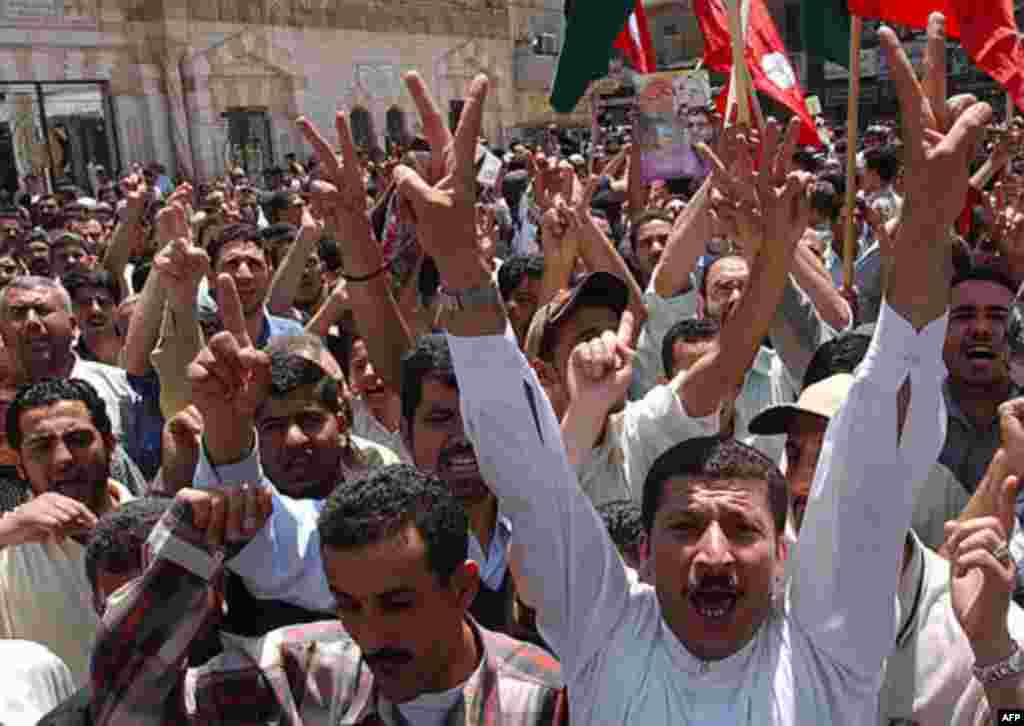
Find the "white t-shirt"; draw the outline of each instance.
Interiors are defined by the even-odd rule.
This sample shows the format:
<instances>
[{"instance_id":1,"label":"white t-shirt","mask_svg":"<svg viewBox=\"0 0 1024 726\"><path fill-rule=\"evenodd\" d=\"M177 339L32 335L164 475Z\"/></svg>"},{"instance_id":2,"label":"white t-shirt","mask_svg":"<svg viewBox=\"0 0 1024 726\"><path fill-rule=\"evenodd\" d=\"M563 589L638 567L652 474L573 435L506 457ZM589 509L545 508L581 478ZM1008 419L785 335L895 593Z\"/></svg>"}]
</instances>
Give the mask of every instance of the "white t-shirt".
<instances>
[{"instance_id":1,"label":"white t-shirt","mask_svg":"<svg viewBox=\"0 0 1024 726\"><path fill-rule=\"evenodd\" d=\"M27 640L0 640L0 723L4 726L33 726L44 716L73 695L76 689L70 672L65 664L45 646Z\"/></svg>"}]
</instances>

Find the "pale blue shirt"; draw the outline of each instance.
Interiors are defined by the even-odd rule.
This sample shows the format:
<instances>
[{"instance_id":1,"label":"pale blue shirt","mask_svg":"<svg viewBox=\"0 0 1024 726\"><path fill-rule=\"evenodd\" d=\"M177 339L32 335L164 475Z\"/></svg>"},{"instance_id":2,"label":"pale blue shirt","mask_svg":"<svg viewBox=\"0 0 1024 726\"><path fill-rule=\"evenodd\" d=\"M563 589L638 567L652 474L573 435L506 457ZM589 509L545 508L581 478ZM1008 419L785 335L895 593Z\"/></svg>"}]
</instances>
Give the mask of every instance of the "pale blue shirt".
<instances>
[{"instance_id":1,"label":"pale blue shirt","mask_svg":"<svg viewBox=\"0 0 1024 726\"><path fill-rule=\"evenodd\" d=\"M325 500L293 499L280 493L264 474L260 460L258 439L252 451L241 462L213 467L206 455L205 446L201 446L193 485L200 490L226 488L245 483L261 482L273 491L274 510L266 525L238 555L227 563L229 568L240 576L251 593L258 599L280 600L314 611L335 612L335 600L328 587L322 566L317 522ZM477 539L471 532L469 536L469 557L479 564L482 579L489 589L499 590L507 568L507 545L511 538L511 522L499 512L497 523L486 558Z\"/></svg>"}]
</instances>

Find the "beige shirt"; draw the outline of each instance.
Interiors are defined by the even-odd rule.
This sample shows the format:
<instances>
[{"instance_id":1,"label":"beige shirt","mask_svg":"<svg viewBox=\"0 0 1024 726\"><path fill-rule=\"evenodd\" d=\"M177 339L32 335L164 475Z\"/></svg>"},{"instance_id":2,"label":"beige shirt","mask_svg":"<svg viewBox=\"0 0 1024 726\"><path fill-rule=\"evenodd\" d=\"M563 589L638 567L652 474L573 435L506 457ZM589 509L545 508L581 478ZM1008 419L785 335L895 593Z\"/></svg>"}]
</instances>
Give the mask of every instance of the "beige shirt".
<instances>
[{"instance_id":1,"label":"beige shirt","mask_svg":"<svg viewBox=\"0 0 1024 726\"><path fill-rule=\"evenodd\" d=\"M77 687L88 681L90 655L99 620L93 606L93 593L84 570L84 547L73 540L51 538L44 541L11 546L0 550L0 638L14 638L38 642L47 647L69 667ZM119 484L111 480L110 493L115 506L132 498L131 494Z\"/></svg>"}]
</instances>

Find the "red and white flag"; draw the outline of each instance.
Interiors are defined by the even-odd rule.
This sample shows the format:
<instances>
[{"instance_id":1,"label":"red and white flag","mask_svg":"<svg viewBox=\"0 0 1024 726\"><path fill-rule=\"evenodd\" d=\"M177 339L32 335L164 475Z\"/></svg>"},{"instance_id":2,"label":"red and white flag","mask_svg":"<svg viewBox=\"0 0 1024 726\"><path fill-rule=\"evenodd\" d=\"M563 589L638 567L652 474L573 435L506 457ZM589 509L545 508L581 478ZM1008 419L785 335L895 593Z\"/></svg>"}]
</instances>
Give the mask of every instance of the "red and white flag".
<instances>
[{"instance_id":1,"label":"red and white flag","mask_svg":"<svg viewBox=\"0 0 1024 726\"><path fill-rule=\"evenodd\" d=\"M637 73L653 73L656 69L656 56L643 2L643 0L636 0L635 6L624 28L614 42L614 47L622 51L631 66Z\"/></svg>"},{"instance_id":2,"label":"red and white flag","mask_svg":"<svg viewBox=\"0 0 1024 726\"><path fill-rule=\"evenodd\" d=\"M790 63L785 47L763 0L750 0L749 19L745 45L745 57L754 88L766 94L787 107L802 120L800 145L819 146L821 142L813 119L807 109L803 93L795 70ZM694 0L694 10L705 40L704 66L714 71L729 73L733 64L728 13L723 0Z\"/></svg>"}]
</instances>

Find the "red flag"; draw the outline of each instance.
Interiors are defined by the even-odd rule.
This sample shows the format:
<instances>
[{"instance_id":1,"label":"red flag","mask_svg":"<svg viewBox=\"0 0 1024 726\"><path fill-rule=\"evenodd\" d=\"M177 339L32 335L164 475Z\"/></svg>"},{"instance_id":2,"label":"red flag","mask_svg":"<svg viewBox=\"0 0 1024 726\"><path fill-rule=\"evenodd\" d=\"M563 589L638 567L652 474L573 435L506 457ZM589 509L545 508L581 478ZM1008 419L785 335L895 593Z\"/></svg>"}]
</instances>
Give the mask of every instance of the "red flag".
<instances>
[{"instance_id":1,"label":"red flag","mask_svg":"<svg viewBox=\"0 0 1024 726\"><path fill-rule=\"evenodd\" d=\"M1012 0L986 0L982 3L975 0L902 0L896 3L885 0L848 0L849 12L864 17L881 19L887 22L926 29L930 13L938 11L945 15L947 36L953 38L959 37L962 45L977 66L1006 88L1018 107L1024 110L1024 51L1017 28Z\"/></svg>"},{"instance_id":2,"label":"red flag","mask_svg":"<svg viewBox=\"0 0 1024 726\"><path fill-rule=\"evenodd\" d=\"M639 73L653 73L657 67L656 56L643 2L643 0L636 0L635 7L622 31L614 42L614 46L622 51L634 69Z\"/></svg>"},{"instance_id":3,"label":"red flag","mask_svg":"<svg viewBox=\"0 0 1024 726\"><path fill-rule=\"evenodd\" d=\"M821 142L813 119L808 111L796 72L789 61L785 47L763 0L750 0L749 22L745 47L746 61L754 87L787 107L802 120L800 141L801 145L820 146ZM728 13L722 0L695 0L694 9L705 40L704 65L711 70L728 73L732 66Z\"/></svg>"},{"instance_id":4,"label":"red flag","mask_svg":"<svg viewBox=\"0 0 1024 726\"><path fill-rule=\"evenodd\" d=\"M985 0L981 3L974 0L900 0L896 3L892 0L847 0L850 14L866 18L880 19L886 22L921 29L927 29L929 15L934 12L942 12L946 17L947 37L956 38L960 36L960 17L954 12L956 4L971 5L972 12L978 6L990 3L1001 2L1001 0Z\"/></svg>"},{"instance_id":5,"label":"red flag","mask_svg":"<svg viewBox=\"0 0 1024 726\"><path fill-rule=\"evenodd\" d=\"M949 0L958 15L962 45L978 67L986 72L1005 88L1020 109L1024 111L1024 50L1015 20L1012 0L990 0L980 3L969 0Z\"/></svg>"}]
</instances>

